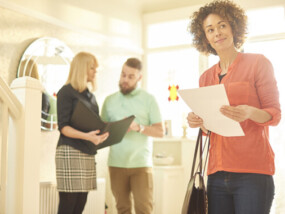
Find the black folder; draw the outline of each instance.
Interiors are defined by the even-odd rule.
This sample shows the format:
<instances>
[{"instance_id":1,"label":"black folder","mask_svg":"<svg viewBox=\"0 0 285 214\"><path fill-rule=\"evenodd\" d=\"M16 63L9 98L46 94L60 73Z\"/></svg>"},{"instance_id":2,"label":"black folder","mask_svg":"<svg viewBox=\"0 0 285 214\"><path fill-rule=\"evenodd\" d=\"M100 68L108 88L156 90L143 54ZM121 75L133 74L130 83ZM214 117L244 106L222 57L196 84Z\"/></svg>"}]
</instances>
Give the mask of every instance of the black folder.
<instances>
[{"instance_id":1,"label":"black folder","mask_svg":"<svg viewBox=\"0 0 285 214\"><path fill-rule=\"evenodd\" d=\"M102 148L107 147L120 142L122 140L128 129L133 120L134 120L135 116L130 116L121 120L116 121L112 122L106 122L102 121L99 115L98 115L89 108L86 104L79 100L77 103L75 108L72 114L71 121L71 126L81 131L86 132L97 130L99 129L101 134L106 133L104 132L109 132L109 137L102 143L98 145L95 146L97 150Z\"/></svg>"}]
</instances>

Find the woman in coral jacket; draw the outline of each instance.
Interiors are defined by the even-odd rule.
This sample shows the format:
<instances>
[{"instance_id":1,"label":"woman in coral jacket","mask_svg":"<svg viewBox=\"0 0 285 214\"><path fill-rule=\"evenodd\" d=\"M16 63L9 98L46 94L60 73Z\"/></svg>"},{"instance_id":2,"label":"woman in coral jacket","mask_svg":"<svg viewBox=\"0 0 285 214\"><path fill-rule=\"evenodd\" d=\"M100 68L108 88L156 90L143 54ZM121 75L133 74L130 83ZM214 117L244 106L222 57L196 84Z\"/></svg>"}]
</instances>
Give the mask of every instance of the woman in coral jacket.
<instances>
[{"instance_id":1,"label":"woman in coral jacket","mask_svg":"<svg viewBox=\"0 0 285 214\"><path fill-rule=\"evenodd\" d=\"M215 133L211 133L210 140L210 153L208 167L208 182L207 186L209 205L209 214L269 214L275 189L272 175L275 173L274 154L269 142L269 126L277 125L281 118L281 113L279 101L279 95L272 65L269 60L260 54L242 53L238 51L244 43L247 26L247 19L244 10L231 1L215 1L202 7L191 16L190 31L193 35L193 44L201 53L218 55L220 61L202 74L199 83L200 87L220 84L224 84L230 104L229 106L221 106L220 111L223 115L240 123L245 135L240 137L224 137ZM194 112L190 112L187 117L190 128L200 127L204 132L208 132L203 125L203 119L197 116Z\"/></svg>"}]
</instances>

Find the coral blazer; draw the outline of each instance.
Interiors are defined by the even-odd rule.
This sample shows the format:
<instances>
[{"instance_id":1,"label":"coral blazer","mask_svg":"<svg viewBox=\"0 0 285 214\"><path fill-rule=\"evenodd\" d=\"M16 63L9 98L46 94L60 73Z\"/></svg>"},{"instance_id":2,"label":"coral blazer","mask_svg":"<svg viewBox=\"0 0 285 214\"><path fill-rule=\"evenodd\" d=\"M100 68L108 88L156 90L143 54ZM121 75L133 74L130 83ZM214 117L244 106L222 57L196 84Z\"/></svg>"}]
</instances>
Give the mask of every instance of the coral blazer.
<instances>
[{"instance_id":1,"label":"coral blazer","mask_svg":"<svg viewBox=\"0 0 285 214\"><path fill-rule=\"evenodd\" d=\"M269 126L278 124L281 118L281 114L277 84L275 79L272 65L269 60L262 55L258 54L251 54L239 53L235 60L230 66L227 73L220 83L219 82L219 75L221 71L219 63L207 70L201 75L199 83L200 87L213 85L217 84L224 84L229 101L231 106L244 105L252 106L266 111L273 117L270 121L260 124L248 119L240 123L245 135L240 137L225 137L211 132L211 142L208 169L208 175L219 171L223 171L245 173L256 173L273 175L275 171L274 158L274 153L269 142Z\"/></svg>"}]
</instances>

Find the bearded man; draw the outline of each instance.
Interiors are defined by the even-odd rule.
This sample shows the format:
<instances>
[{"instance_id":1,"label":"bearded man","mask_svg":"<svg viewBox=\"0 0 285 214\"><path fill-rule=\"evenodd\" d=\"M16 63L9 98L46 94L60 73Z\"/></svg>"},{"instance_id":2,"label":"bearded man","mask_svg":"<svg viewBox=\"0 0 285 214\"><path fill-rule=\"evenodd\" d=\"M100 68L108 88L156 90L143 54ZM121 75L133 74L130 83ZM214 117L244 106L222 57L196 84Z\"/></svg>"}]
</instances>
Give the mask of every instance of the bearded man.
<instances>
[{"instance_id":1,"label":"bearded man","mask_svg":"<svg viewBox=\"0 0 285 214\"><path fill-rule=\"evenodd\" d=\"M111 189L116 201L116 205L118 214L128 214L132 213L131 192L134 200L134 206L136 214L151 214L153 210L153 174L152 169L153 165L152 158L152 150L153 146L151 137L163 137L163 129L161 116L158 105L155 99L152 95L138 87L138 83L142 78L142 64L140 60L136 58L129 58L123 65L119 83L120 91L109 96L105 99L102 110L102 119L108 122L119 120L131 115L135 115L135 119L130 126L128 132L120 143L110 147L108 162L110 177Z\"/></svg>"}]
</instances>

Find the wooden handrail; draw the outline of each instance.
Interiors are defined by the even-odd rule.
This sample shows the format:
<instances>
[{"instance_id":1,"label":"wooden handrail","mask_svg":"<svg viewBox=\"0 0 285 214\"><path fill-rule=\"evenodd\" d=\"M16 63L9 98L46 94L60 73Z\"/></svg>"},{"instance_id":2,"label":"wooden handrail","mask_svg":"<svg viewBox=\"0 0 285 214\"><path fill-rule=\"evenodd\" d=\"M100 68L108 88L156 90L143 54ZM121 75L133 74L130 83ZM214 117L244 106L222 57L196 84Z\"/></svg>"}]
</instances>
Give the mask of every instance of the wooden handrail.
<instances>
[{"instance_id":1,"label":"wooden handrail","mask_svg":"<svg viewBox=\"0 0 285 214\"><path fill-rule=\"evenodd\" d=\"M19 118L21 114L22 106L18 99L15 95L11 90L4 80L0 77L0 100L2 100L2 102L6 103L8 107L9 111L9 112L14 119L18 119Z\"/></svg>"}]
</instances>

